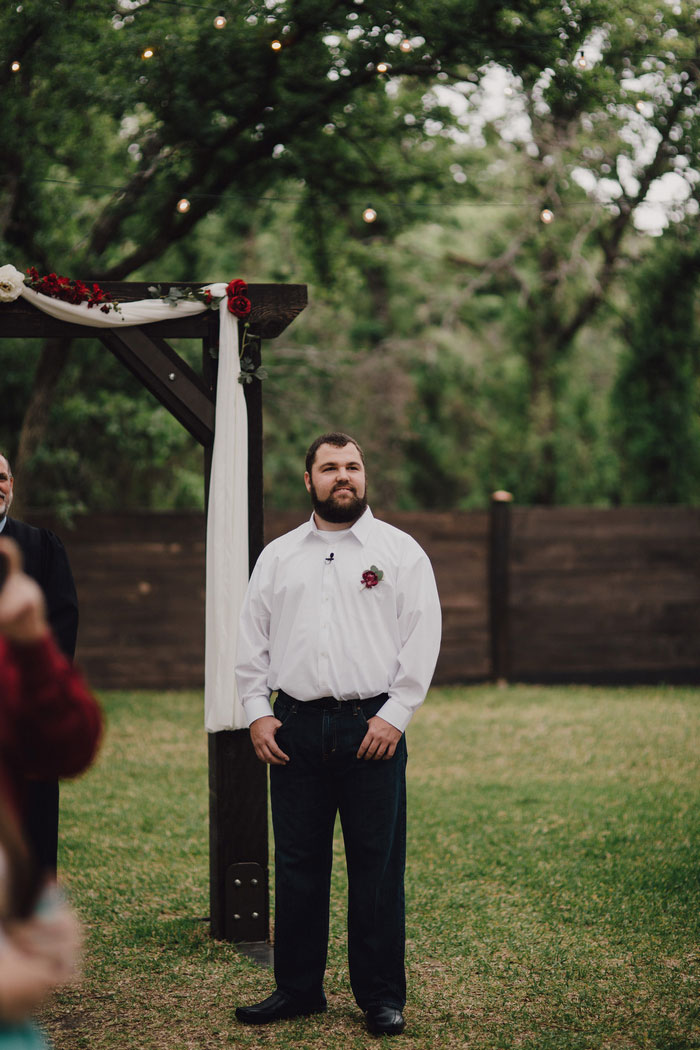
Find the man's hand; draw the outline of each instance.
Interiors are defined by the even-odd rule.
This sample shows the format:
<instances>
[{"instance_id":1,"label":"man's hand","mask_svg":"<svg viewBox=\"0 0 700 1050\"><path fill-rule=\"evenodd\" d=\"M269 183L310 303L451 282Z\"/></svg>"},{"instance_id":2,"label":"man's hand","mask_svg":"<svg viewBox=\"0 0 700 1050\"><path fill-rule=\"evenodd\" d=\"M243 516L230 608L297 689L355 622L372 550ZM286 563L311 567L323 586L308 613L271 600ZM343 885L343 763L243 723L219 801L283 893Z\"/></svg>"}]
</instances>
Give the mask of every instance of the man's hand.
<instances>
[{"instance_id":1,"label":"man's hand","mask_svg":"<svg viewBox=\"0 0 700 1050\"><path fill-rule=\"evenodd\" d=\"M276 743L276 734L282 723L273 716L264 716L253 721L250 727L250 735L257 757L267 764L276 764L283 765L288 762L289 758Z\"/></svg>"},{"instance_id":2,"label":"man's hand","mask_svg":"<svg viewBox=\"0 0 700 1050\"><path fill-rule=\"evenodd\" d=\"M367 760L390 759L394 754L398 743L401 738L402 734L397 728L378 716L373 716L368 721L368 728L356 756Z\"/></svg>"},{"instance_id":3,"label":"man's hand","mask_svg":"<svg viewBox=\"0 0 700 1050\"><path fill-rule=\"evenodd\" d=\"M0 631L8 640L21 644L27 644L40 640L47 632L48 628L45 611L45 602L41 590L36 582L21 571L21 555L19 549L12 539L0 537L0 554L8 560L8 572L6 581L0 592Z\"/></svg>"}]
</instances>

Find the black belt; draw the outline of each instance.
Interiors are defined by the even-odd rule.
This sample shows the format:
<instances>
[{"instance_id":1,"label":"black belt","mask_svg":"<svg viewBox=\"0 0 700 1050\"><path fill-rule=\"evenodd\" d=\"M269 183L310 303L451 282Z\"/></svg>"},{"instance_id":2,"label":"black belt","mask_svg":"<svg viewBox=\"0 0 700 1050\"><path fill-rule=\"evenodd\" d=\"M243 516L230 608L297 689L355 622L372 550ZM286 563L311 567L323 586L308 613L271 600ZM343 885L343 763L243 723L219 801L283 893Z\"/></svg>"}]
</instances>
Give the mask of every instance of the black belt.
<instances>
[{"instance_id":1,"label":"black belt","mask_svg":"<svg viewBox=\"0 0 700 1050\"><path fill-rule=\"evenodd\" d=\"M280 688L277 693L278 697L300 705L305 709L322 711L331 710L336 710L345 705L359 704L360 706L378 701L384 701L388 700L388 694L385 693L363 699L339 700L333 697L324 697L308 701L301 701L287 693Z\"/></svg>"}]
</instances>

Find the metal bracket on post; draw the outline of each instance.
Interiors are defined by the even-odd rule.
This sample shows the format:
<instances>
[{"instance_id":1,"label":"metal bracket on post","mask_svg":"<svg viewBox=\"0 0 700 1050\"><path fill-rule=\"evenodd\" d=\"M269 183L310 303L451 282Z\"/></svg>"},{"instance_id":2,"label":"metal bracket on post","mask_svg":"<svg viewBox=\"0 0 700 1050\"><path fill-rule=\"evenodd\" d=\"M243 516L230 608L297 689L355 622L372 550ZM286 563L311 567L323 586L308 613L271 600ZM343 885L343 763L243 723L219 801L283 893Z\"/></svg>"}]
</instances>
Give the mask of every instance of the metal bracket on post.
<instances>
[{"instance_id":1,"label":"metal bracket on post","mask_svg":"<svg viewBox=\"0 0 700 1050\"><path fill-rule=\"evenodd\" d=\"M227 869L225 880L225 933L226 939L235 943L238 948L261 964L270 965L272 960L272 948L268 942L269 926L267 876L261 865L251 862L232 863Z\"/></svg>"}]
</instances>

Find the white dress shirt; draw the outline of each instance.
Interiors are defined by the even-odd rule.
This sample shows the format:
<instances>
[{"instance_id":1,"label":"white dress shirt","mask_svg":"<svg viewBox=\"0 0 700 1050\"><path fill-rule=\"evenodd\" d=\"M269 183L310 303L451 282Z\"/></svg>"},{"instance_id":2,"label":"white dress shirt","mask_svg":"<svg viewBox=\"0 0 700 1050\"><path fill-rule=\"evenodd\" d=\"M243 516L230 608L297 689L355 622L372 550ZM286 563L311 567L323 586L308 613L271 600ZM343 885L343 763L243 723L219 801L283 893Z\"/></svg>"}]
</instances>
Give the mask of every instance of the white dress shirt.
<instances>
[{"instance_id":1,"label":"white dress shirt","mask_svg":"<svg viewBox=\"0 0 700 1050\"><path fill-rule=\"evenodd\" d=\"M270 693L279 689L302 701L331 696L340 700L365 699L387 692L389 697L377 714L403 732L427 693L438 656L441 633L441 609L432 567L426 554L411 536L374 517L369 507L349 530L318 530L313 519L272 542L262 551L251 577L241 613L236 670L238 692L249 724L257 718L272 714ZM368 588L363 585L362 573L374 566L384 573L378 585Z\"/></svg>"}]
</instances>

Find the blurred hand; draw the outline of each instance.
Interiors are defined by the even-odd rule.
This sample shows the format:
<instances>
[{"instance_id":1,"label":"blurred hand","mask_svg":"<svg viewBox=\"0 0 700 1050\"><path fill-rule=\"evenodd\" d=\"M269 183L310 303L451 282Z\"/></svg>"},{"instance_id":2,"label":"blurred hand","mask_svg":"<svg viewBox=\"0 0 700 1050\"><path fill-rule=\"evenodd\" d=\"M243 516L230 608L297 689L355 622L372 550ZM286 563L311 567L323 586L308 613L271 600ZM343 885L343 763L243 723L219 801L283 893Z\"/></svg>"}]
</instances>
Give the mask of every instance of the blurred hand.
<instances>
[{"instance_id":1,"label":"blurred hand","mask_svg":"<svg viewBox=\"0 0 700 1050\"><path fill-rule=\"evenodd\" d=\"M5 937L0 943L0 1019L10 1022L23 1020L42 1004L53 990L72 981L78 976L82 943L82 931L77 917L64 901L55 901L49 913L8 924Z\"/></svg>"},{"instance_id":2,"label":"blurred hand","mask_svg":"<svg viewBox=\"0 0 700 1050\"><path fill-rule=\"evenodd\" d=\"M0 591L0 633L13 642L27 644L41 639L48 630L43 593L37 583L21 570L21 552L13 540L0 536L0 554L6 558L8 563L8 574L4 585Z\"/></svg>"},{"instance_id":3,"label":"blurred hand","mask_svg":"<svg viewBox=\"0 0 700 1050\"><path fill-rule=\"evenodd\" d=\"M65 902L55 905L51 914L34 916L29 919L12 925L9 932L10 938L14 946L26 954L45 961L52 969L55 982L61 984L69 982L78 976L83 939L81 926L75 914Z\"/></svg>"}]
</instances>

